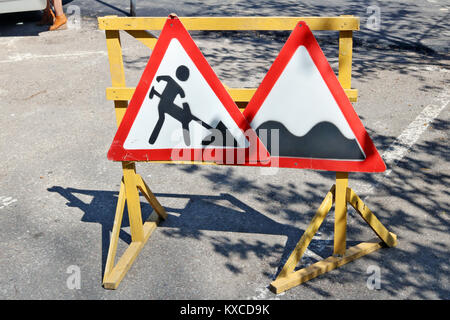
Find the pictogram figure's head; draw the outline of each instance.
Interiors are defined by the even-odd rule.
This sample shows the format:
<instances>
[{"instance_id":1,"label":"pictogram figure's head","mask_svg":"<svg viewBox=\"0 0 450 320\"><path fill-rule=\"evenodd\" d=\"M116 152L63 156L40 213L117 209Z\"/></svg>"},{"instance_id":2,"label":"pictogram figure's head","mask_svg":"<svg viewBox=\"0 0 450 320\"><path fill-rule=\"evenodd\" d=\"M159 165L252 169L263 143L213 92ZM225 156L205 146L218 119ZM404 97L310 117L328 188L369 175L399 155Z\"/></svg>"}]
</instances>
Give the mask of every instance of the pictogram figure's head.
<instances>
[{"instance_id":1,"label":"pictogram figure's head","mask_svg":"<svg viewBox=\"0 0 450 320\"><path fill-rule=\"evenodd\" d=\"M177 68L176 73L176 77L181 81L186 81L189 77L189 70L186 66L182 65L181 65Z\"/></svg>"}]
</instances>

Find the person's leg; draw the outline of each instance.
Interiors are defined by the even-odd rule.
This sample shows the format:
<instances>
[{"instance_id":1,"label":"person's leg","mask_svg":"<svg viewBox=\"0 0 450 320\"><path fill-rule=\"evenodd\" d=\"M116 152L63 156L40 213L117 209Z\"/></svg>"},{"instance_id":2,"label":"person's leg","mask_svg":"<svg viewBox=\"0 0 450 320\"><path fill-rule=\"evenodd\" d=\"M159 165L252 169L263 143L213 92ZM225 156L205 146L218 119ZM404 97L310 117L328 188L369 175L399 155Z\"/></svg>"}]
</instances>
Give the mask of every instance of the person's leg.
<instances>
[{"instance_id":1,"label":"person's leg","mask_svg":"<svg viewBox=\"0 0 450 320\"><path fill-rule=\"evenodd\" d=\"M56 16L60 16L64 15L62 4L62 0L54 0L52 1L54 6Z\"/></svg>"},{"instance_id":2,"label":"person's leg","mask_svg":"<svg viewBox=\"0 0 450 320\"><path fill-rule=\"evenodd\" d=\"M66 24L67 20L66 16L64 14L62 4L62 0L54 0L52 1L54 6L56 17L53 24L50 28L49 30L51 31L56 30L60 28Z\"/></svg>"},{"instance_id":3,"label":"person's leg","mask_svg":"<svg viewBox=\"0 0 450 320\"><path fill-rule=\"evenodd\" d=\"M41 21L40 21L36 24L41 26L45 25L52 25L55 17L53 12L51 9L50 4L50 0L47 0L47 5L45 9L44 10Z\"/></svg>"}]
</instances>

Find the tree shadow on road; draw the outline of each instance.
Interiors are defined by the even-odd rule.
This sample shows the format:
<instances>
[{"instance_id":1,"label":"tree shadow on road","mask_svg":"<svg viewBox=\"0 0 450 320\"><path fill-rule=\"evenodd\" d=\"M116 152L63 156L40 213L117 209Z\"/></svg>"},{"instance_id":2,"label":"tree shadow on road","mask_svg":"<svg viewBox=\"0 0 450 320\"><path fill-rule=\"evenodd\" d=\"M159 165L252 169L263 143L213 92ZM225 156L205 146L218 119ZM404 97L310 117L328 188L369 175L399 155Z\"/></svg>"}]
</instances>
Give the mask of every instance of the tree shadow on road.
<instances>
[{"instance_id":1,"label":"tree shadow on road","mask_svg":"<svg viewBox=\"0 0 450 320\"><path fill-rule=\"evenodd\" d=\"M448 246L450 223L448 213L450 194L450 175L446 169L445 161L450 159L450 152L447 145L450 122L442 119L435 119L430 125L429 130L434 132L433 136L416 142L402 159L388 163L388 174L350 173L349 186L353 188L389 231L394 232L399 237L399 246L391 250L383 250L375 255L368 255L367 261L380 266L383 271L383 289L393 297L401 298L400 293L409 298L432 298L449 299L450 291L446 284L447 265L445 247ZM298 236L304 230L312 217L314 208L318 207L328 187L333 183L334 172L310 171L309 178L302 182L303 186L301 193L291 181L284 184L268 183L261 184L235 167L219 168L205 171L201 166L179 166L178 169L189 174L199 174L213 184L217 185L217 190L227 189L230 193L251 196L259 205L259 210L273 220L285 219L295 226ZM368 226L349 205L348 234L350 239L364 240L367 235ZM373 133L373 140L377 146L382 146L381 150L388 150L391 145L398 142L394 137ZM365 270L359 271L343 268L338 279L332 274L323 276L338 281L350 280L363 274ZM324 258L331 254L332 240L322 240L316 245ZM326 293L316 285L320 280L313 280L306 286L325 296L330 296L331 292ZM333 224L326 224L319 230L325 234L333 234ZM287 244L278 268L284 264L287 252L292 250L293 246ZM360 192L354 182L370 186L372 190L365 189ZM302 212L297 209L301 204L308 205L312 210ZM444 163L442 169L436 162L436 158ZM296 174L296 169L280 169L292 171L292 175ZM386 254L381 261L379 256ZM314 179L315 175L321 179ZM429 240L420 240L424 237Z\"/></svg>"},{"instance_id":2,"label":"tree shadow on road","mask_svg":"<svg viewBox=\"0 0 450 320\"><path fill-rule=\"evenodd\" d=\"M194 1L186 0L180 2L141 8L140 16L165 16L174 11L180 16L296 16L302 17L352 15L360 17L360 30L354 32L354 62L353 77L364 82L372 77L378 77L377 72L384 69L397 71L402 74L410 74L414 76L420 76L421 67L430 66L447 68L449 57L443 37L450 12L436 10L435 14L426 15L426 5L411 2L406 5L397 1L385 1L376 3L365 0L328 4L285 1L231 1L227 2L213 1L204 3L200 6ZM194 39L203 39L207 41L215 41L216 45L201 49L205 56L218 74L221 80L232 86L254 87L259 84L289 35L290 31L284 32L230 32L192 32ZM338 45L338 31L312 31L337 74ZM368 8L378 5L380 13L379 29L372 28L367 24L370 16ZM437 4L428 4L432 6L440 6ZM443 49L437 52L435 48Z\"/></svg>"}]
</instances>

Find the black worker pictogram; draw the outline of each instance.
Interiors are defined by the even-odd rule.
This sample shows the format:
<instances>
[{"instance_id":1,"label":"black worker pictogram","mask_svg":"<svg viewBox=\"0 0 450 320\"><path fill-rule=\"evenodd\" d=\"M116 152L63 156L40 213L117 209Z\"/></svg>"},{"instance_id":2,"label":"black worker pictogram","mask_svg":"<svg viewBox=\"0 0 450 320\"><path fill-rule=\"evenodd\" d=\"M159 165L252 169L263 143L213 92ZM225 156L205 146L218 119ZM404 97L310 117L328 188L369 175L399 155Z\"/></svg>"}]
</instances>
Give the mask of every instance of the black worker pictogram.
<instances>
[{"instance_id":1,"label":"black worker pictogram","mask_svg":"<svg viewBox=\"0 0 450 320\"><path fill-rule=\"evenodd\" d=\"M206 123L191 113L191 108L187 102L183 102L181 107L175 104L174 102L178 95L182 98L187 98L183 89L178 82L168 75L156 76L156 82L165 81L166 85L164 89L161 93L157 92L154 87L152 87L149 94L149 98L152 99L156 96L159 97L158 110L159 117L149 139L149 144L154 144L156 141L166 118L166 114L171 116L175 119L180 122L183 130L183 140L188 147L191 143L190 138L190 129L189 124L193 121L198 123L208 130L214 129L212 126ZM181 82L185 82L189 79L190 73L189 69L183 65L179 65L176 70L176 78ZM225 137L227 129L222 122L219 122L215 129L219 130L223 135ZM214 141L210 139L209 141L203 141L202 144L207 145Z\"/></svg>"}]
</instances>

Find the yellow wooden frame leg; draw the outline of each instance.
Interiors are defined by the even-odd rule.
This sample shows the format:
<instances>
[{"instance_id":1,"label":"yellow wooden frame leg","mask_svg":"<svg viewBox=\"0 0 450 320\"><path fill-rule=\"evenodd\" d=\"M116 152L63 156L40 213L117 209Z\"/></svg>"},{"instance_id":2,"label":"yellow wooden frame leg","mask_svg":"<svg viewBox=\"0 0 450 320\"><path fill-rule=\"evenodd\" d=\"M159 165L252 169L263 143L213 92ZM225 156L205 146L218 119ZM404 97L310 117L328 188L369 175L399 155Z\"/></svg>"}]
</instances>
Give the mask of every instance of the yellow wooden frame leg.
<instances>
[{"instance_id":1,"label":"yellow wooden frame leg","mask_svg":"<svg viewBox=\"0 0 450 320\"><path fill-rule=\"evenodd\" d=\"M282 270L275 280L270 285L270 289L277 294L296 286L363 256L379 249L386 245L393 248L397 243L397 239L396 235L386 229L376 217L351 188L348 188L348 173L336 173L336 185L332 187L326 196L313 219L295 248L288 259ZM335 226L334 249L334 255L309 266L294 272L295 268L315 234L331 208L334 199L335 206ZM346 227L347 203L350 203L383 242L363 242L346 250Z\"/></svg>"},{"instance_id":2,"label":"yellow wooden frame leg","mask_svg":"<svg viewBox=\"0 0 450 320\"><path fill-rule=\"evenodd\" d=\"M127 204L130 227L131 234L133 242L139 242L143 241L144 237L143 230L141 209L140 205L139 194L137 186L137 181L135 167L135 163L128 163L124 162L123 166L125 189Z\"/></svg>"},{"instance_id":3,"label":"yellow wooden frame leg","mask_svg":"<svg viewBox=\"0 0 450 320\"><path fill-rule=\"evenodd\" d=\"M334 255L344 255L346 250L346 237L347 215L347 208L346 193L348 185L348 172L336 172L336 182L335 205L335 216L334 239Z\"/></svg>"},{"instance_id":4,"label":"yellow wooden frame leg","mask_svg":"<svg viewBox=\"0 0 450 320\"><path fill-rule=\"evenodd\" d=\"M142 248L157 225L160 218L164 219L168 216L166 212L149 188L140 175L136 173L135 162L122 162L123 176L116 211L114 223L103 280L103 286L108 289L116 289ZM121 44L119 30L106 30L105 33L110 66L112 85L115 87L125 87L125 77ZM125 203L127 204L132 242L114 267L114 264ZM148 221L143 224L140 203L139 192L140 190L153 208L156 214L152 213ZM123 118L128 105L128 101L116 100L114 102L117 125L119 126ZM155 40L144 38L146 44L151 44ZM143 31L134 35L144 36Z\"/></svg>"},{"instance_id":5,"label":"yellow wooden frame leg","mask_svg":"<svg viewBox=\"0 0 450 320\"><path fill-rule=\"evenodd\" d=\"M136 258L142 248L158 225L160 218L164 219L168 216L165 210L158 201L140 175L136 174L135 169L135 163L124 162L123 167L124 173L119 194L115 217L104 275L103 282L103 286L107 289L116 289ZM114 264L125 204L127 203L132 242L114 267ZM140 190L153 208L154 210L146 222L142 225L142 219L140 202L138 189Z\"/></svg>"},{"instance_id":6,"label":"yellow wooden frame leg","mask_svg":"<svg viewBox=\"0 0 450 320\"><path fill-rule=\"evenodd\" d=\"M103 281L105 281L108 274L112 271L114 264L119 236L122 221L123 217L123 213L126 199L125 194L125 186L122 178L118 199L115 216L108 252L106 266L105 265L104 276Z\"/></svg>"},{"instance_id":7,"label":"yellow wooden frame leg","mask_svg":"<svg viewBox=\"0 0 450 320\"><path fill-rule=\"evenodd\" d=\"M284 277L293 272L296 266L301 259L306 249L317 231L324 220L327 214L330 210L332 206L334 198L334 192L335 186L333 186L327 194L308 227L297 244L280 273L280 277Z\"/></svg>"}]
</instances>

